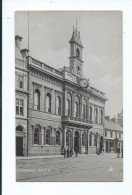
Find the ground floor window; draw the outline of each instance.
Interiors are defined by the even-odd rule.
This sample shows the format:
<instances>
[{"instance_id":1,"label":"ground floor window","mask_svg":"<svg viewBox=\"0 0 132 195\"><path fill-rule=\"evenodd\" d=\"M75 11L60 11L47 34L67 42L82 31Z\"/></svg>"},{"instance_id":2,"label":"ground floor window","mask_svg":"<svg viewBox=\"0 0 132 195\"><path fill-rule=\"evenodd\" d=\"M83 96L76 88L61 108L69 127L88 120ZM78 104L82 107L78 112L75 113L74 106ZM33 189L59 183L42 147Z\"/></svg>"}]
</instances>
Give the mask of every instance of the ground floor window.
<instances>
[{"instance_id":1,"label":"ground floor window","mask_svg":"<svg viewBox=\"0 0 132 195\"><path fill-rule=\"evenodd\" d=\"M60 145L60 132L58 130L56 133L56 144L59 145Z\"/></svg>"},{"instance_id":2,"label":"ground floor window","mask_svg":"<svg viewBox=\"0 0 132 195\"><path fill-rule=\"evenodd\" d=\"M46 130L46 144L50 145L50 130Z\"/></svg>"},{"instance_id":3,"label":"ground floor window","mask_svg":"<svg viewBox=\"0 0 132 195\"><path fill-rule=\"evenodd\" d=\"M97 146L97 135L94 135L94 146Z\"/></svg>"},{"instance_id":4,"label":"ground floor window","mask_svg":"<svg viewBox=\"0 0 132 195\"><path fill-rule=\"evenodd\" d=\"M39 129L37 128L35 128L34 133L34 144L38 144L39 146Z\"/></svg>"},{"instance_id":5,"label":"ground floor window","mask_svg":"<svg viewBox=\"0 0 132 195\"><path fill-rule=\"evenodd\" d=\"M89 146L92 146L92 134L89 134Z\"/></svg>"}]
</instances>

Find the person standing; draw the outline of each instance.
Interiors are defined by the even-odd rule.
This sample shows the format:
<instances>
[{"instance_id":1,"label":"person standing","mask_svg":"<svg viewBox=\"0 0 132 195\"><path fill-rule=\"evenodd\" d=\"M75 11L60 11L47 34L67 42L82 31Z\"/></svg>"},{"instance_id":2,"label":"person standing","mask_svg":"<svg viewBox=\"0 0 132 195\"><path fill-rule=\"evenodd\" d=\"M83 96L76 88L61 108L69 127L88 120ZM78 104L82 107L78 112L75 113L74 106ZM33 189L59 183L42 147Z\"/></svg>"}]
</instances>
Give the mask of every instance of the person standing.
<instances>
[{"instance_id":1,"label":"person standing","mask_svg":"<svg viewBox=\"0 0 132 195\"><path fill-rule=\"evenodd\" d=\"M67 156L67 151L65 147L64 149L64 158L68 157Z\"/></svg>"}]
</instances>

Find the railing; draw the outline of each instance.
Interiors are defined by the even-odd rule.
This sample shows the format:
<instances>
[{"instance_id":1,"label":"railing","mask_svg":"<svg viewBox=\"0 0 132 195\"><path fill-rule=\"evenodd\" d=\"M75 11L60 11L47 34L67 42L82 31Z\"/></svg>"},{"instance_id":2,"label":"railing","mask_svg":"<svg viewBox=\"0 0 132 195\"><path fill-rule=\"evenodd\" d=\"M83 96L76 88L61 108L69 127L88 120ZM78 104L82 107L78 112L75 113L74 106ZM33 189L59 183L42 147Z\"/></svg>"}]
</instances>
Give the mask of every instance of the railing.
<instances>
[{"instance_id":1,"label":"railing","mask_svg":"<svg viewBox=\"0 0 132 195\"><path fill-rule=\"evenodd\" d=\"M66 121L76 121L86 123L92 124L93 122L91 120L87 119L82 119L77 117L67 116L63 116L63 120Z\"/></svg>"}]
</instances>

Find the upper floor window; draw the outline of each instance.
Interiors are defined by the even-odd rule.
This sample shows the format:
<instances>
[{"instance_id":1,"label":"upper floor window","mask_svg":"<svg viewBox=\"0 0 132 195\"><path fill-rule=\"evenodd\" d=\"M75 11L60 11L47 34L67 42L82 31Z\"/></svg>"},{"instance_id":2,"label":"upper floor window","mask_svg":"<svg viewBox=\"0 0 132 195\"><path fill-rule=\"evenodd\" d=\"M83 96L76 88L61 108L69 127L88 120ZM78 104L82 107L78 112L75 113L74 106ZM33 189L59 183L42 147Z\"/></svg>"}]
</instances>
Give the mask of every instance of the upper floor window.
<instances>
[{"instance_id":1,"label":"upper floor window","mask_svg":"<svg viewBox=\"0 0 132 195\"><path fill-rule=\"evenodd\" d=\"M70 101L71 100L67 99L66 106L66 112L69 117L71 114L71 106Z\"/></svg>"},{"instance_id":2,"label":"upper floor window","mask_svg":"<svg viewBox=\"0 0 132 195\"><path fill-rule=\"evenodd\" d=\"M86 100L83 100L82 109L82 118L85 119L86 119Z\"/></svg>"},{"instance_id":3,"label":"upper floor window","mask_svg":"<svg viewBox=\"0 0 132 195\"><path fill-rule=\"evenodd\" d=\"M110 136L112 139L113 135L113 132L110 132Z\"/></svg>"},{"instance_id":4,"label":"upper floor window","mask_svg":"<svg viewBox=\"0 0 132 195\"><path fill-rule=\"evenodd\" d=\"M22 104L24 104L22 99L18 99L17 97L16 102L16 115L20 115L23 116L24 114L24 105Z\"/></svg>"},{"instance_id":5,"label":"upper floor window","mask_svg":"<svg viewBox=\"0 0 132 195\"><path fill-rule=\"evenodd\" d=\"M56 101L56 113L57 115L61 115L61 99L58 95Z\"/></svg>"},{"instance_id":6,"label":"upper floor window","mask_svg":"<svg viewBox=\"0 0 132 195\"><path fill-rule=\"evenodd\" d=\"M96 107L95 112L95 123L98 123L98 111Z\"/></svg>"},{"instance_id":7,"label":"upper floor window","mask_svg":"<svg viewBox=\"0 0 132 195\"><path fill-rule=\"evenodd\" d=\"M39 110L40 110L40 93L38 89L35 90L34 99L34 109Z\"/></svg>"},{"instance_id":8,"label":"upper floor window","mask_svg":"<svg viewBox=\"0 0 132 195\"><path fill-rule=\"evenodd\" d=\"M78 48L76 50L76 56L79 60L80 56L80 52Z\"/></svg>"},{"instance_id":9,"label":"upper floor window","mask_svg":"<svg viewBox=\"0 0 132 195\"><path fill-rule=\"evenodd\" d=\"M103 124L103 111L101 109L100 116L100 123Z\"/></svg>"},{"instance_id":10,"label":"upper floor window","mask_svg":"<svg viewBox=\"0 0 132 195\"><path fill-rule=\"evenodd\" d=\"M121 138L121 133L119 133L119 138Z\"/></svg>"},{"instance_id":11,"label":"upper floor window","mask_svg":"<svg viewBox=\"0 0 132 195\"><path fill-rule=\"evenodd\" d=\"M75 117L79 117L79 106L77 102L75 102L74 115Z\"/></svg>"},{"instance_id":12,"label":"upper floor window","mask_svg":"<svg viewBox=\"0 0 132 195\"><path fill-rule=\"evenodd\" d=\"M51 113L51 94L49 93L47 93L46 98L46 112Z\"/></svg>"},{"instance_id":13,"label":"upper floor window","mask_svg":"<svg viewBox=\"0 0 132 195\"><path fill-rule=\"evenodd\" d=\"M56 144L59 145L60 145L60 132L58 130L56 133Z\"/></svg>"},{"instance_id":14,"label":"upper floor window","mask_svg":"<svg viewBox=\"0 0 132 195\"><path fill-rule=\"evenodd\" d=\"M23 77L22 75L17 75L17 88L24 88Z\"/></svg>"},{"instance_id":15,"label":"upper floor window","mask_svg":"<svg viewBox=\"0 0 132 195\"><path fill-rule=\"evenodd\" d=\"M91 122L92 120L92 107L90 107L89 110L89 118Z\"/></svg>"},{"instance_id":16,"label":"upper floor window","mask_svg":"<svg viewBox=\"0 0 132 195\"><path fill-rule=\"evenodd\" d=\"M107 137L107 131L105 131L105 137Z\"/></svg>"},{"instance_id":17,"label":"upper floor window","mask_svg":"<svg viewBox=\"0 0 132 195\"><path fill-rule=\"evenodd\" d=\"M115 138L117 138L117 133L115 133Z\"/></svg>"}]
</instances>

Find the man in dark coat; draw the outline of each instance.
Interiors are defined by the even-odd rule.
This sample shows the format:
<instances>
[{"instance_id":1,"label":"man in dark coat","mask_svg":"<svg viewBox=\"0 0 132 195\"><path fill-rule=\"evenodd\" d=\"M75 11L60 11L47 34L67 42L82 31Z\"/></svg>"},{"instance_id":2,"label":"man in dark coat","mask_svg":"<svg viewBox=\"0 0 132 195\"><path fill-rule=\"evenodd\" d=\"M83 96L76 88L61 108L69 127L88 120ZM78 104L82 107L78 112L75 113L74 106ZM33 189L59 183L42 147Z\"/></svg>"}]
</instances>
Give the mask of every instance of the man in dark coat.
<instances>
[{"instance_id":1,"label":"man in dark coat","mask_svg":"<svg viewBox=\"0 0 132 195\"><path fill-rule=\"evenodd\" d=\"M77 157L78 152L78 148L76 146L75 150L76 156Z\"/></svg>"}]
</instances>

